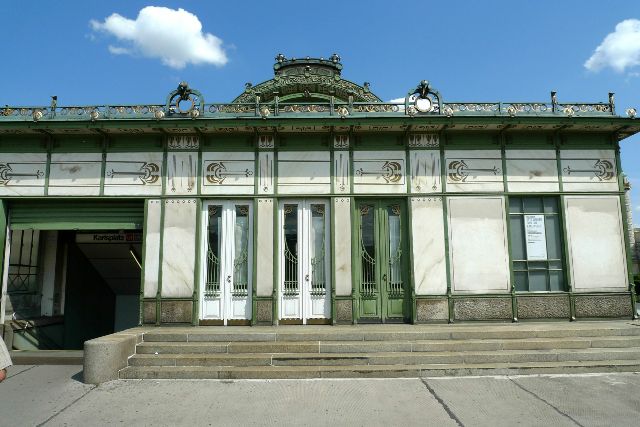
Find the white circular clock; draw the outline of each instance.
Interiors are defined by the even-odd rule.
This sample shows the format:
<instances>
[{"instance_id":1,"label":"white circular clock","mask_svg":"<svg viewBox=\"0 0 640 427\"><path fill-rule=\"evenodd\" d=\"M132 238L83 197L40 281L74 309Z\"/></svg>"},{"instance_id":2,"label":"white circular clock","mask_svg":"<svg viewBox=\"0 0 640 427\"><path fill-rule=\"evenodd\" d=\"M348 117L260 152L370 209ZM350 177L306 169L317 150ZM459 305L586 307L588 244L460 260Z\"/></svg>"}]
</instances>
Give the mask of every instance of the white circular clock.
<instances>
[{"instance_id":1,"label":"white circular clock","mask_svg":"<svg viewBox=\"0 0 640 427\"><path fill-rule=\"evenodd\" d=\"M432 107L432 103L430 99L428 98L417 98L415 102L415 106L417 110L424 113L427 112L431 111Z\"/></svg>"}]
</instances>

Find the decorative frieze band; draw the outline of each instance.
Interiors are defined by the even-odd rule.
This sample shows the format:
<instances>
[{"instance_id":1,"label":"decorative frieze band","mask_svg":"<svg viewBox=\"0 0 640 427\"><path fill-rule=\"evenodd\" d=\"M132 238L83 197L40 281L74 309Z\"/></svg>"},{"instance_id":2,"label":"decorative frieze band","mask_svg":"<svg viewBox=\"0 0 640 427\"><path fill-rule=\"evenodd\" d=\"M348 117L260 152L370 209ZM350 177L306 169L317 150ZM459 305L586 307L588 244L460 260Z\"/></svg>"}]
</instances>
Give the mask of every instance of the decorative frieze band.
<instances>
[{"instance_id":1,"label":"decorative frieze band","mask_svg":"<svg viewBox=\"0 0 640 427\"><path fill-rule=\"evenodd\" d=\"M167 145L168 149L173 150L198 150L200 146L199 136L194 135L176 135L168 137Z\"/></svg>"}]
</instances>

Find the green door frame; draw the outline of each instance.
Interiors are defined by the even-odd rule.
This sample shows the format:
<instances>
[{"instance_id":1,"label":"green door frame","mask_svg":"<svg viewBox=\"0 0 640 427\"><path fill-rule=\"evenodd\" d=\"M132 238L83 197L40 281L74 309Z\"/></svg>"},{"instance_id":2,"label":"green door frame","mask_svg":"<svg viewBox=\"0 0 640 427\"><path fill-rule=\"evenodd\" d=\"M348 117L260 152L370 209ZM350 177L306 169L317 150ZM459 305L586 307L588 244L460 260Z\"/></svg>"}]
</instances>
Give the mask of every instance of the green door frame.
<instances>
[{"instance_id":1,"label":"green door frame","mask_svg":"<svg viewBox=\"0 0 640 427\"><path fill-rule=\"evenodd\" d=\"M362 198L355 201L355 245L354 256L352 264L355 270L357 307L356 318L358 323L369 322L392 323L405 322L410 323L412 318L412 309L409 277L409 257L407 204L405 199L393 198ZM373 210L373 233L375 252L371 257L375 265L373 272L374 286L369 288L368 296L362 285L363 271L362 218L360 206L369 204ZM390 255L389 240L389 217L387 209L394 205L400 207L400 244L401 258L400 262L401 286L395 293L390 285L391 279L388 267Z\"/></svg>"}]
</instances>

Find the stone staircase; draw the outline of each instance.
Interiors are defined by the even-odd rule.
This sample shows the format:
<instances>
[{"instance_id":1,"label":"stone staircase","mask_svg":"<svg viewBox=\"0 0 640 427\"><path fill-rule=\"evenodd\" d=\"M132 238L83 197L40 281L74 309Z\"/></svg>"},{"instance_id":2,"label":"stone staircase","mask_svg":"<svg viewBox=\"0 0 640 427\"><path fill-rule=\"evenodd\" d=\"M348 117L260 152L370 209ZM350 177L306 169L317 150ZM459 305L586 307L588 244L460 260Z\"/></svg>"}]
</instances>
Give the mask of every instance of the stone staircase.
<instances>
[{"instance_id":1,"label":"stone staircase","mask_svg":"<svg viewBox=\"0 0 640 427\"><path fill-rule=\"evenodd\" d=\"M279 378L408 377L579 373L594 372L640 371L640 321L593 322L551 322L507 324L390 325L324 326L144 328L142 341L136 346L136 354L129 358L128 365L118 373L121 379L201 379Z\"/></svg>"}]
</instances>

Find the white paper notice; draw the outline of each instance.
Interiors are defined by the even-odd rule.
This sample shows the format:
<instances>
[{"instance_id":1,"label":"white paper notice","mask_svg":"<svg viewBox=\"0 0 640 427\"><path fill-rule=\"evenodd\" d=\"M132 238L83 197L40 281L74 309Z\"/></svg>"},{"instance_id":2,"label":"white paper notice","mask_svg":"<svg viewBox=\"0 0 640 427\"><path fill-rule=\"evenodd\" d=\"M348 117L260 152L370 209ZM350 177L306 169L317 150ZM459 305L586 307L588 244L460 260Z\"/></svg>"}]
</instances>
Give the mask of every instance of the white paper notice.
<instances>
[{"instance_id":1,"label":"white paper notice","mask_svg":"<svg viewBox=\"0 0 640 427\"><path fill-rule=\"evenodd\" d=\"M527 260L533 261L540 260L547 260L546 236L545 231L544 215L524 215L525 223L525 235L527 251Z\"/></svg>"}]
</instances>

